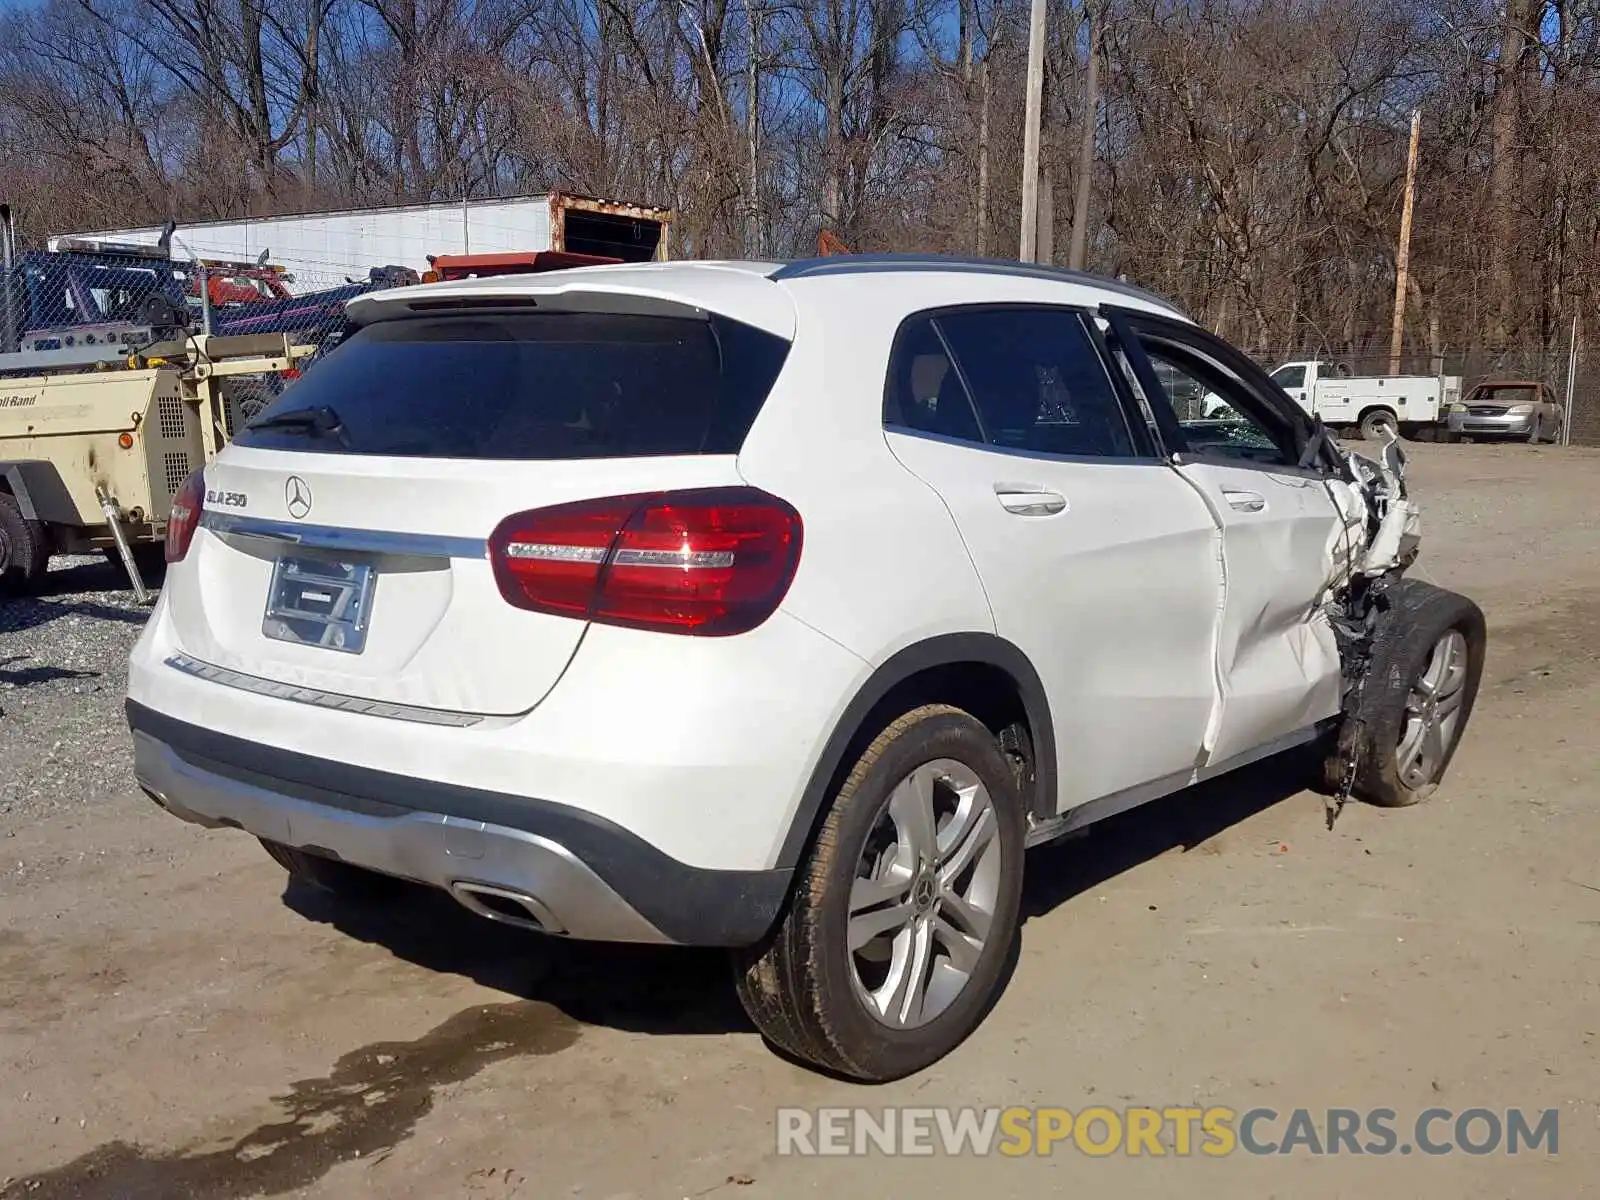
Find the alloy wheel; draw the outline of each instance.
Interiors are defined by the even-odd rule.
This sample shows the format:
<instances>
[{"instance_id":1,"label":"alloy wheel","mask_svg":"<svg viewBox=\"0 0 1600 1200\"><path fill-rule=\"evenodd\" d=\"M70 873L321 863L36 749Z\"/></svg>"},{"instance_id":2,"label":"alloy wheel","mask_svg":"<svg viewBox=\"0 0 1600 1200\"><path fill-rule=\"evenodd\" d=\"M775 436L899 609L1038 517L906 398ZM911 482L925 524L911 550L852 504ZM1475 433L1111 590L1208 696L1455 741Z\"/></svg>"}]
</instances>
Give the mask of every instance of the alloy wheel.
<instances>
[{"instance_id":1,"label":"alloy wheel","mask_svg":"<svg viewBox=\"0 0 1600 1200\"><path fill-rule=\"evenodd\" d=\"M985 948L1000 893L1003 862L998 816L987 788L973 771L953 759L939 759L915 768L893 788L859 857L849 903L848 950L856 993L871 1014L889 1027L907 1029L927 1024L946 1010L965 989Z\"/></svg>"},{"instance_id":2,"label":"alloy wheel","mask_svg":"<svg viewBox=\"0 0 1600 1200\"><path fill-rule=\"evenodd\" d=\"M1457 629L1449 629L1435 643L1425 667L1408 694L1402 733L1396 748L1396 766L1401 782L1414 792L1434 787L1458 732L1468 666L1468 649L1465 637Z\"/></svg>"}]
</instances>

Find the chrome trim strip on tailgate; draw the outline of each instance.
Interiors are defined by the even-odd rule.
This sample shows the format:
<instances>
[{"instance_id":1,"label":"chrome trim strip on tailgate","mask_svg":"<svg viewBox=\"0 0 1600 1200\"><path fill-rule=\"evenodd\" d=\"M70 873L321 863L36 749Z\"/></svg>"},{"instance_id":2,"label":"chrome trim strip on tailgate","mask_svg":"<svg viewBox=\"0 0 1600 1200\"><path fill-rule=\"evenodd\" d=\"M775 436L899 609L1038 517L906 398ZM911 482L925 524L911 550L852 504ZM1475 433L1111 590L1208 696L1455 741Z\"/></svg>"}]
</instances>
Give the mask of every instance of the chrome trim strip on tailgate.
<instances>
[{"instance_id":1,"label":"chrome trim strip on tailgate","mask_svg":"<svg viewBox=\"0 0 1600 1200\"><path fill-rule=\"evenodd\" d=\"M354 551L419 557L481 559L488 557L487 539L377 530L367 530L303 524L237 515L207 509L202 512L200 525L214 533L247 537L335 551Z\"/></svg>"},{"instance_id":2,"label":"chrome trim strip on tailgate","mask_svg":"<svg viewBox=\"0 0 1600 1200\"><path fill-rule=\"evenodd\" d=\"M191 676L256 694L334 710L438 726L468 727L481 723L484 718L478 715L358 698L274 681L205 663L182 653L175 653L164 660L166 665Z\"/></svg>"}]
</instances>

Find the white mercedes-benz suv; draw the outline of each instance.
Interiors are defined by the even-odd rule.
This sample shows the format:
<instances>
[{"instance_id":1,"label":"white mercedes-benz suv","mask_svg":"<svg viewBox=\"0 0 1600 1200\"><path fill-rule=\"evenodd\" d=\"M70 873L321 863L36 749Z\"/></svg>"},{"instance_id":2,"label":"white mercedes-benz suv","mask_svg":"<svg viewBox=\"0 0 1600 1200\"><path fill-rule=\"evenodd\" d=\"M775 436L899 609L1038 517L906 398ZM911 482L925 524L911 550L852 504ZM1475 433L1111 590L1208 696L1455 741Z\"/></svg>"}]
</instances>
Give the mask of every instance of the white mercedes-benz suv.
<instances>
[{"instance_id":1,"label":"white mercedes-benz suv","mask_svg":"<svg viewBox=\"0 0 1600 1200\"><path fill-rule=\"evenodd\" d=\"M339 892L392 875L440 887L483 916L573 938L731 947L744 1006L769 1041L823 1068L865 1079L895 1078L936 1061L970 1033L994 999L1017 927L1025 848L1263 756L1304 745L1328 790L1394 806L1425 798L1444 773L1470 714L1483 658L1484 620L1472 601L1402 577L1419 539L1397 444L1370 459L1345 452L1246 358L1159 299L1124 284L1020 264L863 255L781 265L701 262L602 267L389 290L350 303L354 332L190 480L172 514L166 588L132 658L127 709L141 787L168 812L196 824L248 830L294 875Z\"/></svg>"}]
</instances>

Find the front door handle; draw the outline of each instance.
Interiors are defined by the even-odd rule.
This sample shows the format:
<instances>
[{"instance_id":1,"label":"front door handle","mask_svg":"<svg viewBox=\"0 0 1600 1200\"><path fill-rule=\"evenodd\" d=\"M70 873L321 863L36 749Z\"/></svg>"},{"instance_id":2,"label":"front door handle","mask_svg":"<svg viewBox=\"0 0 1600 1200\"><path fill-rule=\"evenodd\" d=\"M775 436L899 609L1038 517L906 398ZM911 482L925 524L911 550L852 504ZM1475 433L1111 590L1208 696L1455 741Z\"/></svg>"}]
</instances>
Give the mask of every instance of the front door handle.
<instances>
[{"instance_id":1,"label":"front door handle","mask_svg":"<svg viewBox=\"0 0 1600 1200\"><path fill-rule=\"evenodd\" d=\"M1050 516L1066 511L1068 504L1066 498L1058 492L1036 485L997 483L994 488L997 498L1008 513L1023 516Z\"/></svg>"},{"instance_id":2,"label":"front door handle","mask_svg":"<svg viewBox=\"0 0 1600 1200\"><path fill-rule=\"evenodd\" d=\"M1266 499L1260 494L1255 492L1224 489L1223 495L1230 507L1237 511L1251 513L1264 511L1266 507Z\"/></svg>"}]
</instances>

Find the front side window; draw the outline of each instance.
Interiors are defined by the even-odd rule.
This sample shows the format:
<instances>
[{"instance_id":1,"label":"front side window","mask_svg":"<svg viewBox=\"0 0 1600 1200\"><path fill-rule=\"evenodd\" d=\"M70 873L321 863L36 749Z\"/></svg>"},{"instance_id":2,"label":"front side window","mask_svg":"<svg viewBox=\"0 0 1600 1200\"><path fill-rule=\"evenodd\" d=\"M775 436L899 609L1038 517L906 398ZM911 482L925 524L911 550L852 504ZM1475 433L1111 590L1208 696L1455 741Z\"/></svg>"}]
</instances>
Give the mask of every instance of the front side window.
<instances>
[{"instance_id":1,"label":"front side window","mask_svg":"<svg viewBox=\"0 0 1600 1200\"><path fill-rule=\"evenodd\" d=\"M1244 385L1229 372L1197 350L1158 338L1141 337L1142 348L1166 394L1162 399L1171 407L1191 455L1287 465L1296 461L1287 446L1281 445L1273 430L1251 413L1255 408Z\"/></svg>"}]
</instances>

